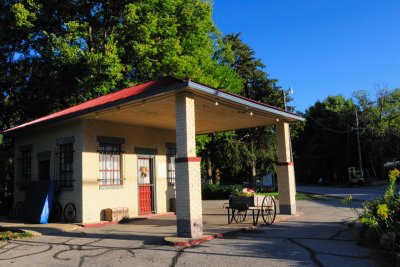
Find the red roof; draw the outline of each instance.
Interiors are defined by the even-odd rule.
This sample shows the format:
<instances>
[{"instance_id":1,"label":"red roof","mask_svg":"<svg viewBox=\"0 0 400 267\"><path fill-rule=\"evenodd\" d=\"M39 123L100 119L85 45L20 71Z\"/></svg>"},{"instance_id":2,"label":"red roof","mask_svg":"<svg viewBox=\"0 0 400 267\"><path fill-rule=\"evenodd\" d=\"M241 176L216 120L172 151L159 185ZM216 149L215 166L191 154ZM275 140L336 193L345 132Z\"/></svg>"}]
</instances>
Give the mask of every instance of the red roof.
<instances>
[{"instance_id":1,"label":"red roof","mask_svg":"<svg viewBox=\"0 0 400 267\"><path fill-rule=\"evenodd\" d=\"M159 80L153 81L142 84L124 89L119 91L95 98L91 100L85 102L71 107L54 113L17 126L3 131L3 133L7 133L36 124L58 118L61 118L76 113L98 107L120 100L144 93L154 90L164 88L173 84L177 83L181 83L183 81L172 77L167 77Z\"/></svg>"}]
</instances>

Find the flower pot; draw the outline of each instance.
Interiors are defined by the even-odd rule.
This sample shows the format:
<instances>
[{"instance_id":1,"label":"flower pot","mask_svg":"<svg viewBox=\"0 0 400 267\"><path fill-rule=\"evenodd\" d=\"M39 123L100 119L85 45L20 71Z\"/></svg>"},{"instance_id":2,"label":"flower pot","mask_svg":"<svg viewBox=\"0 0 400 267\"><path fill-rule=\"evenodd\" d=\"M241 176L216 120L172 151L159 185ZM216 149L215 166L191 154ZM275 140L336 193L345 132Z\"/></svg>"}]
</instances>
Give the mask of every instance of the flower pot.
<instances>
[{"instance_id":1,"label":"flower pot","mask_svg":"<svg viewBox=\"0 0 400 267\"><path fill-rule=\"evenodd\" d=\"M250 196L238 196L230 195L229 198L229 206L246 207L261 206L264 196L256 196L258 195Z\"/></svg>"}]
</instances>

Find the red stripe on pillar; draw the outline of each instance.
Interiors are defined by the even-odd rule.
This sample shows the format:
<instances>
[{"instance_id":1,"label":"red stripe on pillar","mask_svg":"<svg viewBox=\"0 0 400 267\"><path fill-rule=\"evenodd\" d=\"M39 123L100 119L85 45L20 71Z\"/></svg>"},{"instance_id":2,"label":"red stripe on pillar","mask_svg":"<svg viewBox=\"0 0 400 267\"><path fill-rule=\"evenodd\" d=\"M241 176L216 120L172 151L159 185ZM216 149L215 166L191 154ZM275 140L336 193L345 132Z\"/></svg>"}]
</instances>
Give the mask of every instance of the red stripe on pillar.
<instances>
[{"instance_id":1,"label":"red stripe on pillar","mask_svg":"<svg viewBox=\"0 0 400 267\"><path fill-rule=\"evenodd\" d=\"M294 166L294 162L277 162L277 166Z\"/></svg>"},{"instance_id":2,"label":"red stripe on pillar","mask_svg":"<svg viewBox=\"0 0 400 267\"><path fill-rule=\"evenodd\" d=\"M201 162L201 157L179 157L181 158L176 158L175 161L176 163L189 162Z\"/></svg>"}]
</instances>

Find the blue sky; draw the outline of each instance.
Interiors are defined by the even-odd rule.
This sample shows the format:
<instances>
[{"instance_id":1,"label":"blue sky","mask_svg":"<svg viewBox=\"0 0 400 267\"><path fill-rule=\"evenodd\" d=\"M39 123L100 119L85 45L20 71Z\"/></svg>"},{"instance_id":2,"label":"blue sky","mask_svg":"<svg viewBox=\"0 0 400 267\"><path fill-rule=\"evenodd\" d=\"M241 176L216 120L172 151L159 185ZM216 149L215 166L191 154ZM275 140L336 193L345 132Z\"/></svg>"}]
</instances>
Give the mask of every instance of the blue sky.
<instances>
[{"instance_id":1,"label":"blue sky","mask_svg":"<svg viewBox=\"0 0 400 267\"><path fill-rule=\"evenodd\" d=\"M400 88L400 0L394 0L287 0L214 0L214 20L220 31L224 34L242 32L241 38L256 51L256 57L261 59L266 66L266 71L270 76L279 80L279 85L287 89L290 85L294 90L294 100L291 104L295 105L297 110L303 111L317 101L325 98L330 95L343 95L349 98L355 90L366 89L373 94L377 83L384 84L390 89Z\"/></svg>"}]
</instances>

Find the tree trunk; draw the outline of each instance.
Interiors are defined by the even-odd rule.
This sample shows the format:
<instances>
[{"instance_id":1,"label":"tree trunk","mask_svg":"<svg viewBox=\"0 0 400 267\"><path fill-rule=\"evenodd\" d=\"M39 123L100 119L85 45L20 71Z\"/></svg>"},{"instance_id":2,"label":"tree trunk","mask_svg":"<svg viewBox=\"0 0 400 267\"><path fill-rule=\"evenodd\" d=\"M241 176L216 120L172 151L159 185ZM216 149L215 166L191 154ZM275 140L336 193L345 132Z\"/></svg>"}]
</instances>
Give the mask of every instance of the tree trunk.
<instances>
[{"instance_id":1,"label":"tree trunk","mask_svg":"<svg viewBox=\"0 0 400 267\"><path fill-rule=\"evenodd\" d=\"M211 184L213 183L212 174L212 165L211 160L208 154L207 156L207 173L208 183Z\"/></svg>"},{"instance_id":2,"label":"tree trunk","mask_svg":"<svg viewBox=\"0 0 400 267\"><path fill-rule=\"evenodd\" d=\"M256 181L256 161L253 161L252 164L252 170L251 185L252 189L255 189Z\"/></svg>"}]
</instances>

